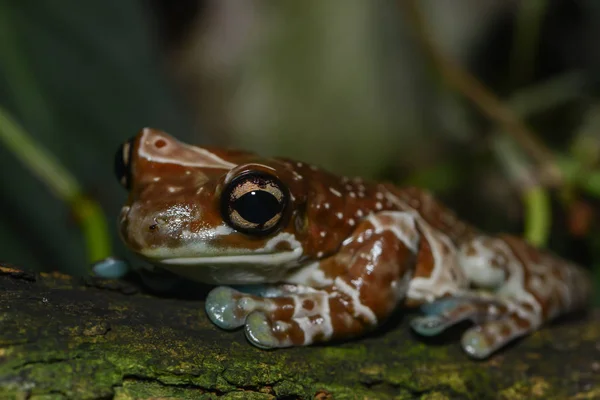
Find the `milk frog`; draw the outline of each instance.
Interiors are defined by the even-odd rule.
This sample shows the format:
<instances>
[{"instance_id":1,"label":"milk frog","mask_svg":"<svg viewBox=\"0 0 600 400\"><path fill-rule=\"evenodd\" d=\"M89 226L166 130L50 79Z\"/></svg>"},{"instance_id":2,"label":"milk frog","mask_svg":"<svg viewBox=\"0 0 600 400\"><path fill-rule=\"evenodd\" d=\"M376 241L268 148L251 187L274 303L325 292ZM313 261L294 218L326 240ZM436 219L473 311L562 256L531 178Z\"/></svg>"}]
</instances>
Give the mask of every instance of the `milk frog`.
<instances>
[{"instance_id":1,"label":"milk frog","mask_svg":"<svg viewBox=\"0 0 600 400\"><path fill-rule=\"evenodd\" d=\"M208 295L204 306L211 321L223 329L243 328L250 343L261 348L283 348L357 337L378 327L398 308L421 307L423 313L410 322L413 329L423 335L433 336L462 321L469 320L474 324L462 335L461 346L471 358L484 359L514 339L532 332L556 317L584 306L591 290L586 270L549 252L535 248L516 236L483 234L459 218L424 190L339 176L305 163L281 158L265 158L249 152L194 146L183 143L161 131L147 128L121 146L117 154L116 174L130 195L119 217L120 235L131 250L155 265L192 280L217 285ZM234 285L252 285L253 293L236 290Z\"/></svg>"}]
</instances>

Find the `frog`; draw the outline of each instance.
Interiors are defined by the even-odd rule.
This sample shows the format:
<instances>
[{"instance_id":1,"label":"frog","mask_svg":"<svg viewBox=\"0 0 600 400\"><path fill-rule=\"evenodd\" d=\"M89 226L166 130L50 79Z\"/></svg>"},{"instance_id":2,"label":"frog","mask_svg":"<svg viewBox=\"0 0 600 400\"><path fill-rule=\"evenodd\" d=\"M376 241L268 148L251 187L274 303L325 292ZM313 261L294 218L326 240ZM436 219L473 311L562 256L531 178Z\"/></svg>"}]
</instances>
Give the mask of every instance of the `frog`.
<instances>
[{"instance_id":1,"label":"frog","mask_svg":"<svg viewBox=\"0 0 600 400\"><path fill-rule=\"evenodd\" d=\"M380 328L397 310L420 312L408 324L419 336L436 337L463 322L471 322L460 338L460 347L472 359L486 359L515 340L527 336L558 317L587 307L591 291L589 271L546 249L535 247L517 234L487 234L469 224L425 189L338 175L311 164L282 157L267 157L245 150L187 144L159 129L145 128L118 148L115 159L115 171L118 181L129 193L118 218L119 234L128 249L152 265L183 278L212 286L203 305L211 323L224 330L242 329L249 343L261 349L278 349L358 339Z\"/></svg>"}]
</instances>

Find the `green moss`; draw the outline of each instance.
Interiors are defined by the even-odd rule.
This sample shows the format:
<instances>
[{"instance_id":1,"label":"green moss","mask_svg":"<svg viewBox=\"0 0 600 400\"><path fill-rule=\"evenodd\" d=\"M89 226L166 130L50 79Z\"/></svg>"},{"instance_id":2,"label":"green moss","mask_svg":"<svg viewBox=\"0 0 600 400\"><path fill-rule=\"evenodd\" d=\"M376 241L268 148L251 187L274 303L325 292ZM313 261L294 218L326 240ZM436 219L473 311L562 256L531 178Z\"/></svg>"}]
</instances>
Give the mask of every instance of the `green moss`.
<instances>
[{"instance_id":1,"label":"green moss","mask_svg":"<svg viewBox=\"0 0 600 400\"><path fill-rule=\"evenodd\" d=\"M440 392L434 391L436 392L431 392L423 395L418 399L422 400L449 400L450 398L446 395Z\"/></svg>"},{"instance_id":2,"label":"green moss","mask_svg":"<svg viewBox=\"0 0 600 400\"><path fill-rule=\"evenodd\" d=\"M224 332L214 327L199 311L199 302L123 294L118 291L87 287L83 290L73 281L70 289L62 278L59 289L53 289L51 277L17 284L0 275L0 301L11 306L0 311L3 327L0 331L0 398L41 397L78 399L99 398L133 399L154 397L169 398L246 398L269 399L279 397L311 399L318 393L330 393L336 399L375 398L381 399L426 398L458 398L469 399L494 398L500 393L505 398L546 398L576 392L583 384L600 384L600 377L589 370L600 336L598 325L599 315L550 328L525 340L486 362L476 362L467 358L455 342L444 345L428 345L413 337L405 324L382 334L341 344L269 351L256 349L247 343L242 332ZM568 360L559 345L565 345L569 355Z\"/></svg>"},{"instance_id":3,"label":"green moss","mask_svg":"<svg viewBox=\"0 0 600 400\"><path fill-rule=\"evenodd\" d=\"M307 390L305 386L297 382L292 381L288 380L283 380L275 385L273 388L274 393L279 397L298 397L307 396Z\"/></svg>"},{"instance_id":4,"label":"green moss","mask_svg":"<svg viewBox=\"0 0 600 400\"><path fill-rule=\"evenodd\" d=\"M246 400L244 399L253 400L272 400L276 398L272 395L261 393L252 392L244 391L236 391L234 392L230 392L221 397L222 399L229 400Z\"/></svg>"}]
</instances>

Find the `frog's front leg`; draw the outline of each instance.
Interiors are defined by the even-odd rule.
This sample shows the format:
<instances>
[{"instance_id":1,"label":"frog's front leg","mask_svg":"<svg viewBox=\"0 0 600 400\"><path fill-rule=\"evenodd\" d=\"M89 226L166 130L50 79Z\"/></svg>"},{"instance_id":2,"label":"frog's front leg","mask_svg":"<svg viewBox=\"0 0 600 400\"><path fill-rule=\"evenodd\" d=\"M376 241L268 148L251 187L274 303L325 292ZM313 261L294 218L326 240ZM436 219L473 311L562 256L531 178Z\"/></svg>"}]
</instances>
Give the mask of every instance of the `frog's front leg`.
<instances>
[{"instance_id":1,"label":"frog's front leg","mask_svg":"<svg viewBox=\"0 0 600 400\"><path fill-rule=\"evenodd\" d=\"M515 339L530 333L557 316L581 307L585 304L590 289L589 278L584 270L547 252L534 248L521 239L507 235L498 237L478 236L463 244L459 251L458 260L473 289L424 305L423 310L427 315L410 322L416 331L427 336L437 335L447 328L464 320L470 320L476 325L463 333L462 344L465 351L474 358L485 358Z\"/></svg>"},{"instance_id":2,"label":"frog's front leg","mask_svg":"<svg viewBox=\"0 0 600 400\"><path fill-rule=\"evenodd\" d=\"M414 218L411 214L400 212L384 212L371 216L360 223L352 236L347 239L335 255L309 265L289 280L295 283L279 286L279 297L264 297L242 293L226 287L218 287L209 294L206 303L207 312L212 321L224 328L231 329L244 325L246 335L250 342L262 348L290 347L358 336L374 328L389 315L404 296L414 267L419 238Z\"/></svg>"}]
</instances>

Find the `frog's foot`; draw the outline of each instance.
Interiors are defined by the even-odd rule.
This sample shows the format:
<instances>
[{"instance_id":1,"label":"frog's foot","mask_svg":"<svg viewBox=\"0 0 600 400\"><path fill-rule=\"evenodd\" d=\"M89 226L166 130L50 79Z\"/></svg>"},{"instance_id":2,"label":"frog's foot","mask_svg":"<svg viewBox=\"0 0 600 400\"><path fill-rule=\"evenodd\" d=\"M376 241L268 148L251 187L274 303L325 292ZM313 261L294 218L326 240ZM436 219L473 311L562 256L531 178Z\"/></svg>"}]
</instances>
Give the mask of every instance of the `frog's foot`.
<instances>
[{"instance_id":1,"label":"frog's foot","mask_svg":"<svg viewBox=\"0 0 600 400\"><path fill-rule=\"evenodd\" d=\"M462 336L461 344L464 351L472 357L478 359L484 359L513 340L529 333L535 330L530 320L519 316L516 314L512 314L507 317L496 321L489 321L468 329Z\"/></svg>"},{"instance_id":2,"label":"frog's foot","mask_svg":"<svg viewBox=\"0 0 600 400\"><path fill-rule=\"evenodd\" d=\"M206 311L211 321L223 329L233 329L245 326L245 334L250 343L262 349L277 348L312 344L316 341L329 339L333 333L332 321L329 312L329 292L321 291L294 285L290 287L284 285L279 288L281 295L276 297L264 297L243 293L228 287L217 287L210 292L206 301ZM264 293L274 295L276 289L272 287Z\"/></svg>"},{"instance_id":3,"label":"frog's foot","mask_svg":"<svg viewBox=\"0 0 600 400\"><path fill-rule=\"evenodd\" d=\"M272 323L264 312L256 311L248 316L245 327L245 335L249 342L255 346L263 349L267 349L289 347L293 345L289 339L277 337L276 332L283 333L287 327L285 323L278 321L274 324Z\"/></svg>"},{"instance_id":4,"label":"frog's foot","mask_svg":"<svg viewBox=\"0 0 600 400\"><path fill-rule=\"evenodd\" d=\"M120 258L111 256L104 259L98 261L92 264L92 271L93 275L103 278L108 279L122 279L132 268L128 262Z\"/></svg>"},{"instance_id":5,"label":"frog's foot","mask_svg":"<svg viewBox=\"0 0 600 400\"><path fill-rule=\"evenodd\" d=\"M232 330L243 326L246 322L247 317L254 311L259 310L270 310L278 307L278 301L270 298L276 298L281 296L290 295L294 292L300 290L294 285L254 285L250 286L241 286L236 289L225 286L220 286L212 290L208 295L206 299L205 306L208 317L213 323L223 329Z\"/></svg>"},{"instance_id":6,"label":"frog's foot","mask_svg":"<svg viewBox=\"0 0 600 400\"><path fill-rule=\"evenodd\" d=\"M223 329L235 329L244 325L247 315L256 308L255 302L261 298L250 295L245 295L241 292L226 286L220 286L210 291L205 302L205 307L208 317L214 324Z\"/></svg>"},{"instance_id":7,"label":"frog's foot","mask_svg":"<svg viewBox=\"0 0 600 400\"><path fill-rule=\"evenodd\" d=\"M482 296L466 296L462 297L449 297L427 304L422 307L426 315L412 320L411 327L418 333L425 336L435 336L452 326L466 320L472 321L475 325L464 333L462 337L462 347L472 358L484 359L516 338L532 331L539 325L539 319L531 309L525 305Z\"/></svg>"},{"instance_id":8,"label":"frog's foot","mask_svg":"<svg viewBox=\"0 0 600 400\"><path fill-rule=\"evenodd\" d=\"M488 319L499 313L506 312L506 307L499 303L491 299L481 299L476 297L466 296L452 296L437 300L431 303L424 304L421 309L425 316L415 318L411 322L412 328L420 334L426 336L434 336L455 325L463 321L470 320L475 323Z\"/></svg>"},{"instance_id":9,"label":"frog's foot","mask_svg":"<svg viewBox=\"0 0 600 400\"><path fill-rule=\"evenodd\" d=\"M321 292L305 293L267 300L268 305L264 310L252 312L247 318L245 326L245 334L248 340L255 346L263 349L310 345L318 341L325 341L331 338L333 334L332 316L329 312L330 299L328 292Z\"/></svg>"}]
</instances>

